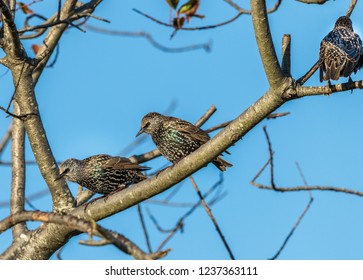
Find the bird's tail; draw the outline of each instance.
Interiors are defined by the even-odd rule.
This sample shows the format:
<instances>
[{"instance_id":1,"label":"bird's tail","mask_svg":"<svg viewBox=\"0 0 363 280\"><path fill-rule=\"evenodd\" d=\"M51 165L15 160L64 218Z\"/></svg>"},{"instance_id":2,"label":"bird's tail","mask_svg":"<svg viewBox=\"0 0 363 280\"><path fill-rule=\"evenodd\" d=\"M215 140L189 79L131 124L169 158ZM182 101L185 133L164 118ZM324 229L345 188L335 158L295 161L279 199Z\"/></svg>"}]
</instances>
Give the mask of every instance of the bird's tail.
<instances>
[{"instance_id":1,"label":"bird's tail","mask_svg":"<svg viewBox=\"0 0 363 280\"><path fill-rule=\"evenodd\" d=\"M212 162L218 169L222 171L222 172L226 170L227 167L231 167L234 166L230 163L222 159L221 157L217 157L217 158L212 161Z\"/></svg>"}]
</instances>

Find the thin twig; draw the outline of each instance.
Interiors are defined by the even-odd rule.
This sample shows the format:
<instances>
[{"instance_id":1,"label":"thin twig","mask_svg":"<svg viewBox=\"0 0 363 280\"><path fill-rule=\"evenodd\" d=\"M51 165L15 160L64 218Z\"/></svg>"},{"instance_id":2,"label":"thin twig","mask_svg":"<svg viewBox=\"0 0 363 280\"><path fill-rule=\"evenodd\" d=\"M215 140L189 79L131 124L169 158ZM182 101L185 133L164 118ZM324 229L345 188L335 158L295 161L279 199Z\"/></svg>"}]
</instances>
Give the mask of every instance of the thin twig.
<instances>
[{"instance_id":1,"label":"thin twig","mask_svg":"<svg viewBox=\"0 0 363 280\"><path fill-rule=\"evenodd\" d=\"M191 208L178 219L178 221L173 229L169 230L164 230L166 229L161 228L156 219L151 214L149 210L147 209L151 220L152 220L157 229L162 232L169 232L168 236L164 239L158 247L157 251L161 250L165 245L175 234L179 229L183 230L184 221L201 205L201 201L199 199ZM220 178L203 196L205 199L221 186L224 180L223 173L220 173ZM217 199L213 199L213 201L209 201L210 205L211 205L217 201L219 200Z\"/></svg>"},{"instance_id":2,"label":"thin twig","mask_svg":"<svg viewBox=\"0 0 363 280\"><path fill-rule=\"evenodd\" d=\"M229 124L230 124L231 121L227 121L227 122L222 123L218 125L212 127L205 130L208 133L212 132L214 131L225 127Z\"/></svg>"},{"instance_id":3,"label":"thin twig","mask_svg":"<svg viewBox=\"0 0 363 280\"><path fill-rule=\"evenodd\" d=\"M284 34L282 40L282 57L281 68L286 77L290 77L291 75L291 38L290 34Z\"/></svg>"},{"instance_id":4,"label":"thin twig","mask_svg":"<svg viewBox=\"0 0 363 280\"><path fill-rule=\"evenodd\" d=\"M263 128L263 130L265 134L268 145L269 155L270 172L271 184L272 188L275 189L276 189L274 181L274 171L273 156L273 152L271 142L265 125Z\"/></svg>"},{"instance_id":5,"label":"thin twig","mask_svg":"<svg viewBox=\"0 0 363 280\"><path fill-rule=\"evenodd\" d=\"M239 18L242 14L246 14L245 13L239 12L238 14L229 20L226 21L218 24L205 26L195 27L181 27L176 29L181 30L192 31L199 30L203 30L215 28L226 25L234 21ZM175 29L175 26L172 24L166 23L159 20L151 16L136 9L132 9L137 13L161 25Z\"/></svg>"},{"instance_id":6,"label":"thin twig","mask_svg":"<svg viewBox=\"0 0 363 280\"><path fill-rule=\"evenodd\" d=\"M357 3L357 0L352 0L350 5L347 11L346 16L350 17Z\"/></svg>"},{"instance_id":7,"label":"thin twig","mask_svg":"<svg viewBox=\"0 0 363 280\"><path fill-rule=\"evenodd\" d=\"M344 193L358 196L363 197L363 192L345 188L340 188L332 186L323 186L317 185L313 186L309 186L303 185L305 186L287 187L283 187L275 186L275 188L272 188L272 186L264 185L265 184L256 183L256 181L269 164L270 163L270 159L269 159L253 178L250 183L253 186L262 189L279 191L280 192L285 192L306 191L331 191Z\"/></svg>"},{"instance_id":8,"label":"thin twig","mask_svg":"<svg viewBox=\"0 0 363 280\"><path fill-rule=\"evenodd\" d=\"M137 207L138 213L142 227L144 234L145 238L149 253L153 252L152 251L151 246L147 229L145 223L142 211L140 204L138 204Z\"/></svg>"},{"instance_id":9,"label":"thin twig","mask_svg":"<svg viewBox=\"0 0 363 280\"><path fill-rule=\"evenodd\" d=\"M151 45L160 50L164 52L177 53L197 50L200 49L204 49L208 53L211 49L211 43L197 44L192 45L184 47L174 48L167 47L157 42L149 33L143 32L136 32L122 31L103 29L87 24L84 26L89 30L103 34L114 35L114 36L133 37L141 37L146 39Z\"/></svg>"},{"instance_id":10,"label":"thin twig","mask_svg":"<svg viewBox=\"0 0 363 280\"><path fill-rule=\"evenodd\" d=\"M320 63L318 60L308 71L308 72L297 80L296 83L302 86L319 68L320 67Z\"/></svg>"},{"instance_id":11,"label":"thin twig","mask_svg":"<svg viewBox=\"0 0 363 280\"><path fill-rule=\"evenodd\" d=\"M308 185L307 181L298 162L295 162L297 168L300 176L301 176L302 180L304 184L304 185Z\"/></svg>"},{"instance_id":12,"label":"thin twig","mask_svg":"<svg viewBox=\"0 0 363 280\"><path fill-rule=\"evenodd\" d=\"M311 191L308 191L309 197L309 201L302 213L299 217L297 221L292 229L288 235L285 239L282 245L278 251L271 259L272 260L274 260L279 256L296 229L307 212L310 208L310 207L314 200L312 196ZM305 185L308 185L307 181L298 162L296 162L296 166L302 179L302 180Z\"/></svg>"},{"instance_id":13,"label":"thin twig","mask_svg":"<svg viewBox=\"0 0 363 280\"><path fill-rule=\"evenodd\" d=\"M0 142L0 155L1 155L5 148L7 144L8 144L12 134L12 130L13 122L11 122L8 128Z\"/></svg>"},{"instance_id":14,"label":"thin twig","mask_svg":"<svg viewBox=\"0 0 363 280\"><path fill-rule=\"evenodd\" d=\"M211 211L211 210L205 201L195 181L191 175L190 177L189 177L191 181L193 186L197 193L204 208L206 212L210 218L216 229L223 243L227 250L230 257L230 259L234 260L235 259L233 254L218 224Z\"/></svg>"},{"instance_id":15,"label":"thin twig","mask_svg":"<svg viewBox=\"0 0 363 280\"><path fill-rule=\"evenodd\" d=\"M297 221L285 239L282 245L275 255L271 258L269 259L271 260L275 260L280 254L285 247L287 243L302 220L310 208L311 204L312 204L314 199L311 196L309 200L309 201L305 208L299 217Z\"/></svg>"},{"instance_id":16,"label":"thin twig","mask_svg":"<svg viewBox=\"0 0 363 280\"><path fill-rule=\"evenodd\" d=\"M217 109L213 104L208 110L199 120L195 122L195 126L200 127L207 122L210 118L217 110Z\"/></svg>"},{"instance_id":17,"label":"thin twig","mask_svg":"<svg viewBox=\"0 0 363 280\"><path fill-rule=\"evenodd\" d=\"M246 10L237 5L236 3L231 0L223 0L227 3L237 10L237 11L242 13L245 14L251 14L251 12L250 10ZM283 0L277 0L275 4L272 8L267 10L267 13L272 13L276 11L279 7L282 1Z\"/></svg>"}]
</instances>

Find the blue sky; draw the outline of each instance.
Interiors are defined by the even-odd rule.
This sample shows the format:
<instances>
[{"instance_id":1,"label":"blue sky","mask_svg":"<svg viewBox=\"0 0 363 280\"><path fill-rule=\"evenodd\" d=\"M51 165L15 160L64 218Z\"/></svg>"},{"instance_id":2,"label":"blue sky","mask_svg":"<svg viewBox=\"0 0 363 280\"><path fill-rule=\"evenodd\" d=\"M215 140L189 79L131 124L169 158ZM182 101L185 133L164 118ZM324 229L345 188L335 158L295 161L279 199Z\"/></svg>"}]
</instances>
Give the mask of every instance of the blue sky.
<instances>
[{"instance_id":1,"label":"blue sky","mask_svg":"<svg viewBox=\"0 0 363 280\"><path fill-rule=\"evenodd\" d=\"M156 24L131 10L136 8L165 22L169 21L169 9L165 1L125 0L121 1L105 1L94 14L110 20L111 24L90 20L88 24L102 28L123 31L148 32L160 43L169 47L180 47L212 41L211 53L200 50L182 53L165 53L153 47L144 39L111 36L90 31L83 33L74 29L67 31L61 39L59 57L54 67L45 71L36 89L40 111L50 144L58 162L72 157L81 159L96 154L105 153L117 156L134 138L139 129L141 118L150 111L164 112L172 102L178 103L172 115L194 122L213 104L219 109L203 127L207 128L236 117L268 90L268 84L258 52L250 16L244 15L229 25L205 31L179 31L173 39L169 39L172 29ZM361 121L363 117L363 97L360 90L330 95L304 98L287 103L278 111L292 113L286 117L274 120L265 120L228 151L232 153L223 157L234 165L224 173L223 192L225 197L211 208L234 254L237 259L268 259L276 253L308 202L309 196L306 192L280 193L253 188L249 183L268 158L267 145L262 126L266 124L275 153L275 183L280 186L295 186L303 184L295 163L299 163L309 184L342 187L363 191L363 158ZM279 259L362 259L363 230L361 214L363 210L362 198L341 193L313 192L314 202L282 253ZM320 41L333 27L336 19L345 13L351 1L328 1L324 6L308 5L295 1L283 1L278 11L269 16L272 34L279 57L282 35L288 33L292 38L291 60L293 78L300 78L318 59ZM205 211L201 207L185 221L184 232L176 235L165 247L173 249L165 259L228 259L228 255ZM146 246L136 206L99 222L103 226L122 233L146 251ZM143 202L142 206L154 250L166 236L157 231L145 212L148 208L163 228L171 228L188 209L161 206ZM63 259L130 259L112 246L93 248L77 244L79 239L87 239L85 234L72 239L62 252ZM203 20L193 19L188 26L201 26L219 23L233 17L237 12L223 1L202 1L199 12L207 17ZM193 175L204 193L219 179L219 171L211 165ZM47 188L36 166L28 166L27 171L27 196ZM0 201L9 200L11 169L0 165ZM195 202L198 198L189 180L184 181L173 202ZM1 81L0 106L7 106L13 90L8 73ZM359 2L351 18L356 32L363 35L363 26L360 20L363 11L363 5ZM44 2L32 6L33 10L41 12L48 16L54 13L57 6ZM51 211L51 198L47 195L31 203L40 210ZM155 147L150 138L124 156L143 153ZM11 243L11 230L0 236L0 252ZM6 131L10 121L3 113L0 122L0 136ZM157 169L168 162L160 158L146 164ZM307 85L321 85L317 73L308 81ZM41 39L23 42L30 54L30 45L41 43ZM10 161L10 146L0 157L3 161ZM269 174L265 172L260 179L261 183L269 184ZM0 219L9 215L7 208L0 208ZM27 144L26 159L33 160L29 144ZM172 193L172 189L154 198L160 200ZM361 71L351 77L355 80L363 79ZM244 8L248 8L248 1L236 1ZM74 194L77 189L76 184L68 184ZM275 1L267 1L272 7Z\"/></svg>"}]
</instances>

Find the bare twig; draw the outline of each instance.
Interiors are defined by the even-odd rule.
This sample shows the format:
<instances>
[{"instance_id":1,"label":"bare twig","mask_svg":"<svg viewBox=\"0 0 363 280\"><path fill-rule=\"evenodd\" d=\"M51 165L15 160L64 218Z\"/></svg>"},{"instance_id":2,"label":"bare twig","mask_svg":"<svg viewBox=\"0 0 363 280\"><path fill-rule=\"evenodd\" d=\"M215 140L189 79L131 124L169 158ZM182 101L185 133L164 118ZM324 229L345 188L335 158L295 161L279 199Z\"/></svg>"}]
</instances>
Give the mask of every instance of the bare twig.
<instances>
[{"instance_id":1,"label":"bare twig","mask_svg":"<svg viewBox=\"0 0 363 280\"><path fill-rule=\"evenodd\" d=\"M241 7L231 0L223 0L237 10L239 12L245 14L251 14L251 11L249 10L242 9ZM274 6L266 11L268 12L266 13L272 13L276 11L279 7L282 1L283 0L277 0Z\"/></svg>"},{"instance_id":2,"label":"bare twig","mask_svg":"<svg viewBox=\"0 0 363 280\"><path fill-rule=\"evenodd\" d=\"M213 104L208 110L199 120L195 122L195 125L198 127L200 127L207 122L212 115L217 111L217 109Z\"/></svg>"},{"instance_id":3,"label":"bare twig","mask_svg":"<svg viewBox=\"0 0 363 280\"><path fill-rule=\"evenodd\" d=\"M357 3L357 0L352 0L350 5L347 11L346 16L350 17Z\"/></svg>"},{"instance_id":4,"label":"bare twig","mask_svg":"<svg viewBox=\"0 0 363 280\"><path fill-rule=\"evenodd\" d=\"M320 67L320 63L318 60L308 71L308 72L297 80L296 83L302 86L319 68Z\"/></svg>"},{"instance_id":5,"label":"bare twig","mask_svg":"<svg viewBox=\"0 0 363 280\"><path fill-rule=\"evenodd\" d=\"M31 200L36 199L43 197L50 194L48 189L43 189L45 190L42 190L26 197L25 196L25 201L27 201L27 202ZM7 200L3 200L5 201L0 201L0 208L3 207L8 207L10 204L11 203Z\"/></svg>"},{"instance_id":6,"label":"bare twig","mask_svg":"<svg viewBox=\"0 0 363 280\"><path fill-rule=\"evenodd\" d=\"M281 253L284 248L296 229L307 212L310 208L310 207L314 200L310 191L308 191L309 197L309 201L302 213L299 217L297 221L292 229L288 235L285 239L282 245L278 251L271 259L271 260L275 260ZM309 185L308 184L300 166L298 162L296 162L296 165L300 175L305 185Z\"/></svg>"},{"instance_id":7,"label":"bare twig","mask_svg":"<svg viewBox=\"0 0 363 280\"><path fill-rule=\"evenodd\" d=\"M227 126L231 121L228 121L220 124L207 129L205 131L208 133L212 132L216 130L221 129Z\"/></svg>"},{"instance_id":8,"label":"bare twig","mask_svg":"<svg viewBox=\"0 0 363 280\"><path fill-rule=\"evenodd\" d=\"M97 230L106 238L110 241L118 248L124 252L132 256L136 259L142 260L143 259L148 260L152 260L159 259L166 256L170 250L171 249L169 249L162 251L158 251L154 253L150 253L148 254L143 252L139 247L124 236L115 232L112 232L106 229L99 225L97 225Z\"/></svg>"},{"instance_id":9,"label":"bare twig","mask_svg":"<svg viewBox=\"0 0 363 280\"><path fill-rule=\"evenodd\" d=\"M13 122L11 122L8 128L0 142L0 155L1 155L9 141L11 137L12 132Z\"/></svg>"},{"instance_id":10,"label":"bare twig","mask_svg":"<svg viewBox=\"0 0 363 280\"><path fill-rule=\"evenodd\" d=\"M288 187L284 187L276 186L276 184L274 189L271 185L266 185L258 183L256 183L256 181L260 176L262 173L266 168L270 162L270 158L259 171L251 181L250 184L255 187L262 189L279 191L280 192L286 192L307 191L331 191L344 193L358 196L363 197L363 192L345 188L340 188L332 186L321 186L319 185L311 186L303 185L305 186Z\"/></svg>"},{"instance_id":11,"label":"bare twig","mask_svg":"<svg viewBox=\"0 0 363 280\"><path fill-rule=\"evenodd\" d=\"M233 254L228 243L227 242L221 230L208 205L205 201L195 181L191 175L189 178L191 178L190 179L194 188L195 189L206 212L210 218L216 229L230 257L230 259L234 260L235 259Z\"/></svg>"},{"instance_id":12,"label":"bare twig","mask_svg":"<svg viewBox=\"0 0 363 280\"><path fill-rule=\"evenodd\" d=\"M140 204L138 204L137 207L138 212L141 223L145 238L149 253L153 252L152 251L149 237L147 229L145 223Z\"/></svg>"},{"instance_id":13,"label":"bare twig","mask_svg":"<svg viewBox=\"0 0 363 280\"><path fill-rule=\"evenodd\" d=\"M57 61L59 54L59 45L58 43L55 49L55 53L53 61L46 66L46 68L50 68L54 67L54 66Z\"/></svg>"},{"instance_id":14,"label":"bare twig","mask_svg":"<svg viewBox=\"0 0 363 280\"><path fill-rule=\"evenodd\" d=\"M218 24L205 26L195 27L183 27L177 28L178 30L193 31L198 30L202 30L211 29L223 26L228 24L234 21L240 17L243 13L239 12L238 14L229 20L226 21ZM159 20L151 16L136 9L133 9L135 12L157 23L161 25L175 29L175 26L172 24L166 23Z\"/></svg>"},{"instance_id":15,"label":"bare twig","mask_svg":"<svg viewBox=\"0 0 363 280\"><path fill-rule=\"evenodd\" d=\"M270 259L270 260L274 260L277 259L280 254L285 247L287 243L302 220L310 208L310 207L313 202L313 197L310 197L309 201L305 208L299 217L292 229L287 236L284 241L282 245L275 255L271 258Z\"/></svg>"},{"instance_id":16,"label":"bare twig","mask_svg":"<svg viewBox=\"0 0 363 280\"><path fill-rule=\"evenodd\" d=\"M149 210L148 211L149 216L150 218L153 222L156 227L160 232L164 232L169 233L167 237L162 241L157 250L161 250L165 245L175 234L179 229L183 231L183 226L185 219L189 217L201 204L201 200L198 200L191 208L179 218L176 224L173 229L167 230L161 228L156 219L151 214ZM221 186L224 180L223 173L220 173L220 178L203 196L205 199ZM211 205L217 201L217 199L213 199L215 200L209 202L210 206Z\"/></svg>"},{"instance_id":17,"label":"bare twig","mask_svg":"<svg viewBox=\"0 0 363 280\"><path fill-rule=\"evenodd\" d=\"M143 32L136 32L122 31L103 29L90 25L87 24L86 27L89 30L103 34L104 34L128 37L141 37L146 39L151 45L160 50L164 52L178 53L183 52L191 51L200 49L204 49L208 53L211 49L211 43L197 44L184 47L174 48L167 47L157 42L149 33Z\"/></svg>"},{"instance_id":18,"label":"bare twig","mask_svg":"<svg viewBox=\"0 0 363 280\"><path fill-rule=\"evenodd\" d=\"M307 4L317 4L321 5L328 1L329 0L297 0L295 1L301 2Z\"/></svg>"},{"instance_id":19,"label":"bare twig","mask_svg":"<svg viewBox=\"0 0 363 280\"><path fill-rule=\"evenodd\" d=\"M282 58L281 69L285 76L291 76L291 38L290 34L284 34L282 40Z\"/></svg>"},{"instance_id":20,"label":"bare twig","mask_svg":"<svg viewBox=\"0 0 363 280\"><path fill-rule=\"evenodd\" d=\"M274 176L274 171L273 156L273 152L271 142L265 125L263 128L263 130L265 134L268 145L269 156L270 172L270 178L272 188L275 189Z\"/></svg>"},{"instance_id":21,"label":"bare twig","mask_svg":"<svg viewBox=\"0 0 363 280\"><path fill-rule=\"evenodd\" d=\"M333 93L346 91L350 91L356 89L363 89L363 80L358 80L360 81L349 81L345 83L338 84L332 85L334 84L323 86L297 86L295 90L287 91L285 96L289 96L291 98L299 98L307 96L322 95L329 95Z\"/></svg>"},{"instance_id":22,"label":"bare twig","mask_svg":"<svg viewBox=\"0 0 363 280\"><path fill-rule=\"evenodd\" d=\"M24 53L23 53L20 40L19 38L17 29L15 24L14 21L12 13L9 9L8 7L3 0L0 0L0 9L1 11L4 28L5 36L8 41L6 45L7 51L11 53L14 57L18 59L22 58Z\"/></svg>"}]
</instances>

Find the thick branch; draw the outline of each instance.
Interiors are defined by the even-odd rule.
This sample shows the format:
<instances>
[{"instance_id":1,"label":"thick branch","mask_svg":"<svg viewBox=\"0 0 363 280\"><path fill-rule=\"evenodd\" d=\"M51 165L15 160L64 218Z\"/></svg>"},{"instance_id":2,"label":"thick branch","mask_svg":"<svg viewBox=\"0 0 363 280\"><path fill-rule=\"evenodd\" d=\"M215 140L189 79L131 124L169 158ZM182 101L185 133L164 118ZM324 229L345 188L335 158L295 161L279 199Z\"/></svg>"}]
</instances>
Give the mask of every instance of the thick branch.
<instances>
[{"instance_id":1,"label":"thick branch","mask_svg":"<svg viewBox=\"0 0 363 280\"><path fill-rule=\"evenodd\" d=\"M275 50L270 31L266 9L266 5L265 0L251 0L250 3L252 11L252 17L254 29L258 47L265 71L268 80L271 87L275 89L281 86L284 79L284 75L280 67Z\"/></svg>"},{"instance_id":2,"label":"thick branch","mask_svg":"<svg viewBox=\"0 0 363 280\"><path fill-rule=\"evenodd\" d=\"M25 132L22 121L18 119L14 118L13 120L12 137L12 175L11 192L10 209L10 213L13 214L18 213L24 211L25 195L25 153L24 146L25 136ZM13 238L16 239L27 229L25 223L21 223L13 227ZM14 103L14 113L19 115L19 108L17 103Z\"/></svg>"},{"instance_id":3,"label":"thick branch","mask_svg":"<svg viewBox=\"0 0 363 280\"><path fill-rule=\"evenodd\" d=\"M29 140L32 149L41 173L49 188L53 199L53 210L59 210L72 206L72 196L66 184L60 180L55 182L55 178L59 175L58 168L46 136L46 133L41 119L34 90L32 75L32 67L28 65L19 64L12 67L13 80L17 86L15 100L19 105L21 114L29 116L24 119L24 124Z\"/></svg>"},{"instance_id":4,"label":"thick branch","mask_svg":"<svg viewBox=\"0 0 363 280\"><path fill-rule=\"evenodd\" d=\"M23 52L22 53L22 48L17 30L16 25L15 25L12 13L9 9L8 7L3 0L0 0L0 8L2 16L4 28L4 39L3 46L5 51L9 53L11 53L12 57L17 58L17 59L22 58Z\"/></svg>"}]
</instances>

